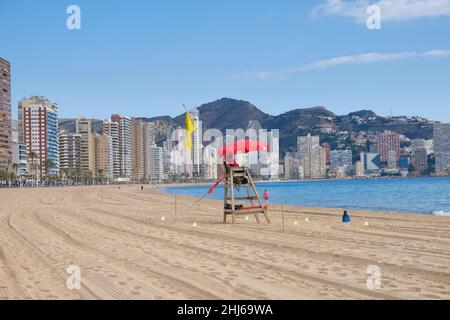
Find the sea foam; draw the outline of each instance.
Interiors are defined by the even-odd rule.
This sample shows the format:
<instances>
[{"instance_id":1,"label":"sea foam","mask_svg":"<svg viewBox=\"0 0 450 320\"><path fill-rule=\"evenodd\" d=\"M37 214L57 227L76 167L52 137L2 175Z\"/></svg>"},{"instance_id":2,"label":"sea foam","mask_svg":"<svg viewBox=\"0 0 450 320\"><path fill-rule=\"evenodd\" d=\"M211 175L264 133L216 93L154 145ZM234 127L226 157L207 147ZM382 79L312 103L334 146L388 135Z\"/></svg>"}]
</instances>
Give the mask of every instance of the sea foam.
<instances>
[{"instance_id":1,"label":"sea foam","mask_svg":"<svg viewBox=\"0 0 450 320\"><path fill-rule=\"evenodd\" d=\"M443 216L450 216L450 212L440 211L434 211L433 213L434 215Z\"/></svg>"}]
</instances>

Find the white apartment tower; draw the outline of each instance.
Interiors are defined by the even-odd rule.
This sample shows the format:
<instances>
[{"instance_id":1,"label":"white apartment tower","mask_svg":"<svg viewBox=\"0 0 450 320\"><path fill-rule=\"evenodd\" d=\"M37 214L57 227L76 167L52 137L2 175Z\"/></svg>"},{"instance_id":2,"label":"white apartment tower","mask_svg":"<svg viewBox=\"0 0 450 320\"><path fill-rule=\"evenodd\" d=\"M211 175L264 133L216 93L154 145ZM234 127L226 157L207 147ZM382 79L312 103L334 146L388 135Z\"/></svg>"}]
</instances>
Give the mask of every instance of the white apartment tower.
<instances>
[{"instance_id":1,"label":"white apartment tower","mask_svg":"<svg viewBox=\"0 0 450 320\"><path fill-rule=\"evenodd\" d=\"M162 147L159 147L155 145L150 148L151 156L151 180L155 180L158 181L164 178L163 171L163 151Z\"/></svg>"},{"instance_id":2,"label":"white apartment tower","mask_svg":"<svg viewBox=\"0 0 450 320\"><path fill-rule=\"evenodd\" d=\"M319 136L311 136L311 133L306 136L302 136L298 137L298 150L300 162L300 165L303 169L304 178L315 179L325 178L326 174L326 149L320 146L320 140Z\"/></svg>"},{"instance_id":3,"label":"white apartment tower","mask_svg":"<svg viewBox=\"0 0 450 320\"><path fill-rule=\"evenodd\" d=\"M131 118L115 114L111 116L111 122L114 122L118 124L118 164L120 169L119 174L119 178L131 179L132 175L132 129Z\"/></svg>"},{"instance_id":4,"label":"white apartment tower","mask_svg":"<svg viewBox=\"0 0 450 320\"><path fill-rule=\"evenodd\" d=\"M441 123L433 125L434 138L433 140L436 165L435 164L435 169L437 173L441 173L450 172L450 123Z\"/></svg>"},{"instance_id":5,"label":"white apartment tower","mask_svg":"<svg viewBox=\"0 0 450 320\"><path fill-rule=\"evenodd\" d=\"M155 123L150 122L146 122L144 125L144 137L143 141L144 145L144 176L147 178L151 178L152 164L152 155L151 148L156 145L156 127Z\"/></svg>"},{"instance_id":6,"label":"white apartment tower","mask_svg":"<svg viewBox=\"0 0 450 320\"><path fill-rule=\"evenodd\" d=\"M193 109L190 113L193 120L197 129L192 133L192 162L193 166L192 169L194 177L201 177L202 173L201 171L202 165L203 144L202 127L202 122L200 119L199 109Z\"/></svg>"},{"instance_id":7,"label":"white apartment tower","mask_svg":"<svg viewBox=\"0 0 450 320\"><path fill-rule=\"evenodd\" d=\"M111 153L112 165L110 169L109 168L110 174L110 178L116 179L121 176L120 155L120 136L119 123L113 122L109 119L103 123L103 134L110 136Z\"/></svg>"},{"instance_id":8,"label":"white apartment tower","mask_svg":"<svg viewBox=\"0 0 450 320\"><path fill-rule=\"evenodd\" d=\"M218 153L217 148L216 148L212 146L206 146L203 151L204 155L203 163L202 168L203 166L203 177L206 179L213 180L218 178Z\"/></svg>"}]
</instances>

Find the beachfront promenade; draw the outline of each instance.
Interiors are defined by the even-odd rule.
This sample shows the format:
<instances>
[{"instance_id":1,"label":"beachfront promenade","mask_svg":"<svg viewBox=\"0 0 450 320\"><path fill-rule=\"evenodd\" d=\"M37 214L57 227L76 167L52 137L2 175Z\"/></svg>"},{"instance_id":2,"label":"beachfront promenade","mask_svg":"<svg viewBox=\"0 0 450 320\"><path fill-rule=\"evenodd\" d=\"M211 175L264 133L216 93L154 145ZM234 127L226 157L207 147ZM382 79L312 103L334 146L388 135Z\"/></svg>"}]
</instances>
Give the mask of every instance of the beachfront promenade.
<instances>
[{"instance_id":1,"label":"beachfront promenade","mask_svg":"<svg viewBox=\"0 0 450 320\"><path fill-rule=\"evenodd\" d=\"M252 216L239 218L237 225L222 225L222 201L204 200L194 207L195 198L163 194L146 185L142 192L139 185L60 188L0 189L0 299L222 299L430 299L450 299L450 218L427 215L350 212L352 224L341 224L341 210L285 207L283 231L281 207L271 206L271 225L256 224ZM70 290L67 285L69 267L78 266L81 272L81 288ZM375 284L373 270L379 270L381 287L377 289L370 286Z\"/></svg>"}]
</instances>

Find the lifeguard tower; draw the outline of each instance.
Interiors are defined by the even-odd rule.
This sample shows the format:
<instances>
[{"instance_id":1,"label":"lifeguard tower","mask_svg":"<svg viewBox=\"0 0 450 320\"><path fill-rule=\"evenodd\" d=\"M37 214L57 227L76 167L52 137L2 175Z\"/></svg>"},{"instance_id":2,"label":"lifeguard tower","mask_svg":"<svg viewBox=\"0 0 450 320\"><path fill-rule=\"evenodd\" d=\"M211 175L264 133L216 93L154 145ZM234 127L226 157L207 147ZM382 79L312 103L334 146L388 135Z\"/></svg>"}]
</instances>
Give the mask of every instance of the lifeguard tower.
<instances>
[{"instance_id":1,"label":"lifeguard tower","mask_svg":"<svg viewBox=\"0 0 450 320\"><path fill-rule=\"evenodd\" d=\"M260 223L260 219L259 214L263 214L268 224L270 224L270 220L268 214L268 209L267 205L263 204L259 195L252 177L248 168L237 166L233 166L225 162L224 165L225 170L224 181L224 210L223 223L227 224L227 215L231 215L233 224L236 223L236 217L242 215L247 216L253 213L258 224ZM246 192L246 196L235 196L235 192L237 192L242 188L244 188Z\"/></svg>"}]
</instances>

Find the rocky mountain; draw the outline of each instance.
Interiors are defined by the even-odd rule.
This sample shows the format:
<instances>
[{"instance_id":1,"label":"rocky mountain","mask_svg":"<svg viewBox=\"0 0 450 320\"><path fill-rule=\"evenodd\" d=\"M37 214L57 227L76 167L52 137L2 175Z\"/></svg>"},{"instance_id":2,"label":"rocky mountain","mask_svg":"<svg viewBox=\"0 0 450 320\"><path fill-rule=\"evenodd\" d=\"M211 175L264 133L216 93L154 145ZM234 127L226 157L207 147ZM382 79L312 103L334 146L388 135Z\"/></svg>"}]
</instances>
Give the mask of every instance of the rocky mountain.
<instances>
[{"instance_id":1,"label":"rocky mountain","mask_svg":"<svg viewBox=\"0 0 450 320\"><path fill-rule=\"evenodd\" d=\"M216 128L223 132L227 129L246 129L250 126L259 126L266 129L280 129L280 150L282 155L286 152L295 151L297 142L297 136L310 133L321 135L324 141L333 143L336 132L346 132L349 136L353 133L362 132L382 132L386 130L396 131L411 139L420 138L432 139L432 121L418 117L406 117L402 116L392 117L380 117L370 110L361 110L345 115L337 115L322 106L309 108L300 108L275 116L265 113L249 102L227 98L224 98L216 101L204 104L199 107L200 118L203 122L204 129ZM179 126L184 127L185 116L181 113L178 117L163 116L148 118L139 118L144 121L155 122L157 126L157 141L162 142L166 137L166 129L170 126L175 127ZM60 127L67 129L72 133L75 129L75 119L60 119ZM101 128L101 120L93 120L94 131L99 132Z\"/></svg>"},{"instance_id":2,"label":"rocky mountain","mask_svg":"<svg viewBox=\"0 0 450 320\"><path fill-rule=\"evenodd\" d=\"M317 129L323 128L328 126L332 126L336 118L335 114L329 111L324 107L320 106L320 107L307 108L303 109L296 109L274 117L266 123L261 124L263 127L269 129L280 129L280 148L282 155L287 151L294 151L297 144L297 136L306 135L309 133L316 133Z\"/></svg>"},{"instance_id":3,"label":"rocky mountain","mask_svg":"<svg viewBox=\"0 0 450 320\"><path fill-rule=\"evenodd\" d=\"M70 133L75 133L76 131L76 119L68 118L60 118L59 121L59 126L60 130L66 130ZM101 120L95 119L91 119L92 131L95 133L101 133L102 129L102 125L103 121Z\"/></svg>"},{"instance_id":4,"label":"rocky mountain","mask_svg":"<svg viewBox=\"0 0 450 320\"><path fill-rule=\"evenodd\" d=\"M256 121L262 124L274 118L260 110L255 106L247 101L224 98L219 100L202 105L198 108L200 113L200 117L203 122L204 129L216 128L222 131L229 129L246 128L250 122ZM185 127L185 115L184 113L174 118L169 117L139 118L145 121L161 121L174 127L180 126Z\"/></svg>"}]
</instances>

